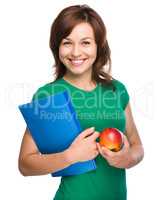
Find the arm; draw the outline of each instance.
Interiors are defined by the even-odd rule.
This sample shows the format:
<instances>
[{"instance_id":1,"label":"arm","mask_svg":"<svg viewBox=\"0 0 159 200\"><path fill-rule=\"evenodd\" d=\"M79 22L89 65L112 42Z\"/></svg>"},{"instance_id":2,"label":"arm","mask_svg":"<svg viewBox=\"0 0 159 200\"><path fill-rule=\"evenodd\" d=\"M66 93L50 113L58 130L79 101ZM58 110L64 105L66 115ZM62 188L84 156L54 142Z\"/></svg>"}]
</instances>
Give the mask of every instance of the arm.
<instances>
[{"instance_id":1,"label":"arm","mask_svg":"<svg viewBox=\"0 0 159 200\"><path fill-rule=\"evenodd\" d=\"M22 175L26 176L41 175L49 174L64 168L67 167L72 164L70 160L68 158L68 151L66 150L62 152L58 153L50 154L40 154L38 150L36 145L33 140L32 137L27 129L26 130L23 137L23 138L20 151L18 163L19 169Z\"/></svg>"},{"instance_id":2,"label":"arm","mask_svg":"<svg viewBox=\"0 0 159 200\"><path fill-rule=\"evenodd\" d=\"M19 169L22 174L22 175L26 176L41 175L52 173L56 171L58 171L69 166L69 165L73 164L77 162L81 162L93 159L98 155L98 152L96 144L96 140L99 136L99 132L94 132L94 128L88 128L78 135L72 143L69 148L64 151L59 153L47 154L40 154L40 153L37 148L28 130L26 130L22 141L20 153L19 158Z\"/></svg>"},{"instance_id":3,"label":"arm","mask_svg":"<svg viewBox=\"0 0 159 200\"><path fill-rule=\"evenodd\" d=\"M135 166L137 164L143 159L144 155L144 151L142 143L138 133L138 131L135 124L132 113L130 105L130 103L129 103L126 108L125 112L126 118L126 135L128 139L130 146L130 152L131 158L129 163L127 167L128 168Z\"/></svg>"},{"instance_id":4,"label":"arm","mask_svg":"<svg viewBox=\"0 0 159 200\"><path fill-rule=\"evenodd\" d=\"M144 156L144 152L140 137L139 136L136 126L134 122L131 110L130 104L129 102L125 110L126 120L126 133L125 131L126 136L124 136L124 145L122 149L118 152L113 152L103 147L101 148L99 144L97 145L100 153L106 159L110 165L119 168L130 168L134 166L140 162L143 158Z\"/></svg>"}]
</instances>

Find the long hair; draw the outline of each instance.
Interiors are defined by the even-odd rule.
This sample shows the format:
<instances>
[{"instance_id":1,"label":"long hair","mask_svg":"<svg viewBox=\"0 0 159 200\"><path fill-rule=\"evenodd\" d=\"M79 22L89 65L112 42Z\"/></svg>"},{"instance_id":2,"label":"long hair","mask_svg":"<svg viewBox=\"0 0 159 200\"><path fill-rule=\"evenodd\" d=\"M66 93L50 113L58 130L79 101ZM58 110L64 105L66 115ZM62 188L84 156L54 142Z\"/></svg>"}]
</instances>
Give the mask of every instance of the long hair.
<instances>
[{"instance_id":1,"label":"long hair","mask_svg":"<svg viewBox=\"0 0 159 200\"><path fill-rule=\"evenodd\" d=\"M49 45L55 60L55 65L54 63L55 71L55 80L62 78L65 74L66 72L66 68L64 64L60 61L59 56L59 47L62 40L62 39L67 37L71 32L76 25L82 22L86 22L90 24L92 26L94 33L95 37L95 41L97 45L97 56L95 62L93 63L92 70L92 80L97 81L95 82L100 83L103 85L112 85L112 76L110 75L111 69L111 58L110 54L111 54L110 50L106 36L106 28L100 16L93 9L86 5L73 5L75 6L71 6L67 7L60 12L54 21L51 27ZM107 71L105 68L107 65Z\"/></svg>"}]
</instances>

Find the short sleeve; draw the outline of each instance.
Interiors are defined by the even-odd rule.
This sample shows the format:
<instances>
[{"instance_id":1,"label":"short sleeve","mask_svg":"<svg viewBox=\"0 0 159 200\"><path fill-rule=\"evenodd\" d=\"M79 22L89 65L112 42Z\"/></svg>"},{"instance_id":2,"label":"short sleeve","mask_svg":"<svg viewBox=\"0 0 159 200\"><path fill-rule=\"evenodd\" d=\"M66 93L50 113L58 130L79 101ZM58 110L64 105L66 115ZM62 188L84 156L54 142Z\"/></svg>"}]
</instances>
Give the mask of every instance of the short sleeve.
<instances>
[{"instance_id":1,"label":"short sleeve","mask_svg":"<svg viewBox=\"0 0 159 200\"><path fill-rule=\"evenodd\" d=\"M122 82L115 80L115 83L118 95L120 102L120 104L123 109L124 111L126 107L129 102L130 97L126 87Z\"/></svg>"},{"instance_id":2,"label":"short sleeve","mask_svg":"<svg viewBox=\"0 0 159 200\"><path fill-rule=\"evenodd\" d=\"M41 95L41 89L40 88L33 94L32 101L39 99Z\"/></svg>"},{"instance_id":3,"label":"short sleeve","mask_svg":"<svg viewBox=\"0 0 159 200\"><path fill-rule=\"evenodd\" d=\"M123 92L121 97L121 101L123 109L125 110L126 107L129 101L129 97L130 98L127 90L125 86L123 86Z\"/></svg>"},{"instance_id":4,"label":"short sleeve","mask_svg":"<svg viewBox=\"0 0 159 200\"><path fill-rule=\"evenodd\" d=\"M33 94L32 99L32 101L39 99L39 96L42 96L38 94L42 93L40 91L41 89L40 88Z\"/></svg>"},{"instance_id":5,"label":"short sleeve","mask_svg":"<svg viewBox=\"0 0 159 200\"><path fill-rule=\"evenodd\" d=\"M61 92L65 90L65 86L64 88L61 84L57 83L48 83L42 86L38 89L37 90L34 94L32 98L32 101L42 99L40 98L45 98L51 95L55 94L59 92Z\"/></svg>"},{"instance_id":6,"label":"short sleeve","mask_svg":"<svg viewBox=\"0 0 159 200\"><path fill-rule=\"evenodd\" d=\"M43 86L38 89L37 90L33 95L32 100L32 101L47 97L47 96L51 95L50 94L48 87L48 84L47 84Z\"/></svg>"}]
</instances>

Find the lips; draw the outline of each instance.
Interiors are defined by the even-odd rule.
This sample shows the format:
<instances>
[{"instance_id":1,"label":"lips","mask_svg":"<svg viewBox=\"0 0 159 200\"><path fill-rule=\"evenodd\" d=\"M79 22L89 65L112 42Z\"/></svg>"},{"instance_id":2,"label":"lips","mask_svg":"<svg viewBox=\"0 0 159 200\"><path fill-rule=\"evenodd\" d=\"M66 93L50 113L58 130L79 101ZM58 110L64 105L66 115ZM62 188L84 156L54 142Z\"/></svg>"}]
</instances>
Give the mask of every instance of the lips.
<instances>
[{"instance_id":1,"label":"lips","mask_svg":"<svg viewBox=\"0 0 159 200\"><path fill-rule=\"evenodd\" d=\"M78 66L82 65L85 61L86 60L88 59L86 58L84 59L69 59L69 61L70 61L72 65L77 66Z\"/></svg>"}]
</instances>

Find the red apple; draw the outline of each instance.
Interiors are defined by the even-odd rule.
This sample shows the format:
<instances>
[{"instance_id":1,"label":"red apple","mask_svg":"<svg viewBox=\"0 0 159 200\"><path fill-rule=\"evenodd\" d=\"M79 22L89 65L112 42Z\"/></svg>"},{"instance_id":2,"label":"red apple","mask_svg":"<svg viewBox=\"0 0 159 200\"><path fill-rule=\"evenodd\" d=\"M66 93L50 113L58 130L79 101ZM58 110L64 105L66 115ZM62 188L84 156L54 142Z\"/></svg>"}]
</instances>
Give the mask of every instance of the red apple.
<instances>
[{"instance_id":1,"label":"red apple","mask_svg":"<svg viewBox=\"0 0 159 200\"><path fill-rule=\"evenodd\" d=\"M116 152L120 150L122 148L123 142L123 135L118 129L114 128L106 128L100 133L99 140L100 145L105 147L112 151Z\"/></svg>"}]
</instances>

